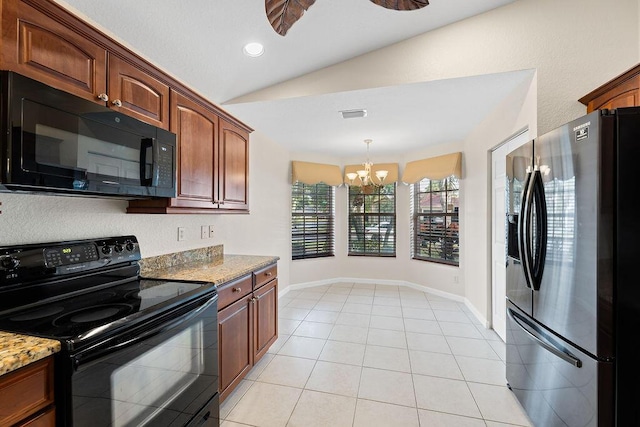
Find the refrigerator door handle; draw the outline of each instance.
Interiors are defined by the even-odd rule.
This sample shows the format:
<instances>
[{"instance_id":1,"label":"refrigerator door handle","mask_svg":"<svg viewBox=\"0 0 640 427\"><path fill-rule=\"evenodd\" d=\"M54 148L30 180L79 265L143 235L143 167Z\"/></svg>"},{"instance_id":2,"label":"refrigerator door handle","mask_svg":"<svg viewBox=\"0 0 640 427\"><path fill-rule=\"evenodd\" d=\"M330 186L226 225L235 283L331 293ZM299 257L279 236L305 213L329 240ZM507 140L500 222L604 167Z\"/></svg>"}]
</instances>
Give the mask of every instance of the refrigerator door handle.
<instances>
[{"instance_id":1,"label":"refrigerator door handle","mask_svg":"<svg viewBox=\"0 0 640 427\"><path fill-rule=\"evenodd\" d=\"M536 242L536 253L531 274L532 278L532 288L537 291L540 290L546 257L547 231L547 213L546 202L544 192L544 185L541 172L536 169L533 173L532 179L533 195L536 217L536 234L535 238Z\"/></svg>"},{"instance_id":2,"label":"refrigerator door handle","mask_svg":"<svg viewBox=\"0 0 640 427\"><path fill-rule=\"evenodd\" d=\"M532 239L530 226L531 202L533 196L533 192L531 188L533 183L533 176L532 172L528 172L525 181L520 214L518 217L518 242L521 260L525 277L526 286L532 289L533 280L531 272L531 263L530 244Z\"/></svg>"},{"instance_id":3,"label":"refrigerator door handle","mask_svg":"<svg viewBox=\"0 0 640 427\"><path fill-rule=\"evenodd\" d=\"M557 344L544 332L537 326L532 324L520 315L508 307L507 313L512 320L526 333L529 338L548 351L566 362L578 368L582 368L582 362L572 354L563 349ZM530 328L534 330L536 334L532 332L521 323L523 322Z\"/></svg>"}]
</instances>

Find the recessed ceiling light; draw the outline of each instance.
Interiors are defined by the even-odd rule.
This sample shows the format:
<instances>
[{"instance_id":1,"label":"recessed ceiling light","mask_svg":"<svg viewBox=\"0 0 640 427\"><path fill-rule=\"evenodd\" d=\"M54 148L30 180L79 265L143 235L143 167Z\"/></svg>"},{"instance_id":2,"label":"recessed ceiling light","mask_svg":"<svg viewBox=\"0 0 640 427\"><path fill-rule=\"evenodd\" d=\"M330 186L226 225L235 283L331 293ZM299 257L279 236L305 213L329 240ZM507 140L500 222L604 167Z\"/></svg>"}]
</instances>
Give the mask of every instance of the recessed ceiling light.
<instances>
[{"instance_id":1,"label":"recessed ceiling light","mask_svg":"<svg viewBox=\"0 0 640 427\"><path fill-rule=\"evenodd\" d=\"M343 110L339 111L342 115L343 119L358 118L362 118L367 117L367 110L365 109L357 109L353 110Z\"/></svg>"},{"instance_id":2,"label":"recessed ceiling light","mask_svg":"<svg viewBox=\"0 0 640 427\"><path fill-rule=\"evenodd\" d=\"M251 43L246 44L243 49L244 54L251 57L257 57L261 56L264 52L264 46L260 43L255 42L251 42Z\"/></svg>"}]
</instances>

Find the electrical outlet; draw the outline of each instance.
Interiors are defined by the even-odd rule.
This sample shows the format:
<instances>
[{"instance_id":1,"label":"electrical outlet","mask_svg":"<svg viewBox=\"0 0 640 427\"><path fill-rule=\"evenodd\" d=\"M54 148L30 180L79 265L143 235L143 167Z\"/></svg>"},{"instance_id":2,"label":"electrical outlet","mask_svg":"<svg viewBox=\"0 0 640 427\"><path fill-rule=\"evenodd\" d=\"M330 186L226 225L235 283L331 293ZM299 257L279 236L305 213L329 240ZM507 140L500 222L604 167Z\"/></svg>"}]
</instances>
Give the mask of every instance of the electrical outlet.
<instances>
[{"instance_id":1,"label":"electrical outlet","mask_svg":"<svg viewBox=\"0 0 640 427\"><path fill-rule=\"evenodd\" d=\"M214 236L214 227L213 225L209 225L209 238L213 238Z\"/></svg>"},{"instance_id":2,"label":"electrical outlet","mask_svg":"<svg viewBox=\"0 0 640 427\"><path fill-rule=\"evenodd\" d=\"M458 275L454 275L453 280L455 284L458 284L459 282L459 277Z\"/></svg>"},{"instance_id":3,"label":"electrical outlet","mask_svg":"<svg viewBox=\"0 0 640 427\"><path fill-rule=\"evenodd\" d=\"M185 239L185 228L183 227L178 227L178 241L184 241Z\"/></svg>"},{"instance_id":4,"label":"electrical outlet","mask_svg":"<svg viewBox=\"0 0 640 427\"><path fill-rule=\"evenodd\" d=\"M207 239L209 236L209 231L208 226L203 226L205 225L201 226L201 239Z\"/></svg>"}]
</instances>

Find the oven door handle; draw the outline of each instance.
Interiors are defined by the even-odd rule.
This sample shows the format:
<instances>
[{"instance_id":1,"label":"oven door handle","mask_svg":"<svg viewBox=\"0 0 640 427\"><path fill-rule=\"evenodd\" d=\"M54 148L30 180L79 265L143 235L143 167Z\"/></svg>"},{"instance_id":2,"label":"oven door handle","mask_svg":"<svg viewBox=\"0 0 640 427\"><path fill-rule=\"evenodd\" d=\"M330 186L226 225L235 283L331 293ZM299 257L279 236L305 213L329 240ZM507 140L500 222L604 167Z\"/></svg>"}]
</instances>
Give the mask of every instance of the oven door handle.
<instances>
[{"instance_id":1,"label":"oven door handle","mask_svg":"<svg viewBox=\"0 0 640 427\"><path fill-rule=\"evenodd\" d=\"M100 359L116 351L133 345L151 337L173 330L197 316L217 303L218 296L216 295L207 299L194 310L190 310L186 313L166 323L164 322L160 325L152 329L143 332L139 334L136 333L138 329L124 336L112 338L98 343L88 348L77 353L73 357L73 365L76 371L83 365Z\"/></svg>"}]
</instances>

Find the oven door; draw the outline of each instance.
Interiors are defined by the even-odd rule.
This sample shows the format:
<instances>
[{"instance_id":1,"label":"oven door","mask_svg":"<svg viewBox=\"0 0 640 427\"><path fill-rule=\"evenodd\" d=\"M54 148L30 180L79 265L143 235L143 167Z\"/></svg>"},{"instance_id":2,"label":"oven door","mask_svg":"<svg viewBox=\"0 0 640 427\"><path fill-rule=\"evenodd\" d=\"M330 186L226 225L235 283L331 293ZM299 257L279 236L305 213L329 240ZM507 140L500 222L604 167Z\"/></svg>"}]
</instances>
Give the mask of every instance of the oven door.
<instances>
[{"instance_id":1,"label":"oven door","mask_svg":"<svg viewBox=\"0 0 640 427\"><path fill-rule=\"evenodd\" d=\"M60 425L91 426L154 426L219 425L218 390L217 295L209 295L150 322L144 326L138 326L71 356L72 372L67 397L71 399L66 404L66 419L60 420Z\"/></svg>"}]
</instances>

